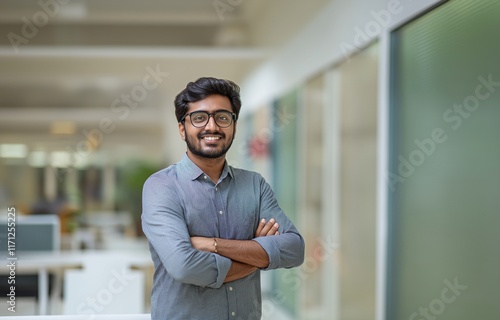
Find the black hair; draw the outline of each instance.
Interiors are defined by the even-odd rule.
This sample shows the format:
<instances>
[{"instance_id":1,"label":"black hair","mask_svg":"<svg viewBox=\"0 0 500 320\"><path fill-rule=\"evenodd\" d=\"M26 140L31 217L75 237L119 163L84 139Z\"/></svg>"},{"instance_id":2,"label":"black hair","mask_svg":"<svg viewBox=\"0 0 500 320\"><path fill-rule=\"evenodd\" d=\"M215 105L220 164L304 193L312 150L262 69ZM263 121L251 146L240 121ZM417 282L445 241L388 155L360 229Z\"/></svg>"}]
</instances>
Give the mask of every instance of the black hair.
<instances>
[{"instance_id":1,"label":"black hair","mask_svg":"<svg viewBox=\"0 0 500 320\"><path fill-rule=\"evenodd\" d=\"M241 108L240 91L239 86L230 80L220 79L212 77L202 77L193 82L189 82L184 90L183 90L176 96L174 101L176 118L179 123L187 112L190 103L199 101L211 95L219 95L226 96L230 101L232 108L232 110L236 115L237 120Z\"/></svg>"}]
</instances>

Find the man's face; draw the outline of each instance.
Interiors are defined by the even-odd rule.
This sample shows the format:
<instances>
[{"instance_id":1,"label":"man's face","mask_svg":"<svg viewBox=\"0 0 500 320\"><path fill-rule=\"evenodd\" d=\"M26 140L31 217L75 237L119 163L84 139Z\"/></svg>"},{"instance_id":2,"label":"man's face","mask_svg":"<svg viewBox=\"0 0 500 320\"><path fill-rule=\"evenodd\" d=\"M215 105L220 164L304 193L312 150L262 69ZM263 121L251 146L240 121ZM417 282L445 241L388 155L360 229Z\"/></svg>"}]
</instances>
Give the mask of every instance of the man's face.
<instances>
[{"instance_id":1,"label":"man's face","mask_svg":"<svg viewBox=\"0 0 500 320\"><path fill-rule=\"evenodd\" d=\"M186 142L189 152L197 156L207 158L218 158L224 156L229 149L234 139L237 124L233 121L229 127L225 128L220 127L215 121L213 117L209 117L208 123L204 126L199 128L194 126L191 121L191 116L186 116L184 123L179 123L179 131L182 137ZM205 111L212 113L222 110L233 112L230 101L227 97L219 95L211 95L202 100L195 102L189 104L188 114L197 111Z\"/></svg>"}]
</instances>

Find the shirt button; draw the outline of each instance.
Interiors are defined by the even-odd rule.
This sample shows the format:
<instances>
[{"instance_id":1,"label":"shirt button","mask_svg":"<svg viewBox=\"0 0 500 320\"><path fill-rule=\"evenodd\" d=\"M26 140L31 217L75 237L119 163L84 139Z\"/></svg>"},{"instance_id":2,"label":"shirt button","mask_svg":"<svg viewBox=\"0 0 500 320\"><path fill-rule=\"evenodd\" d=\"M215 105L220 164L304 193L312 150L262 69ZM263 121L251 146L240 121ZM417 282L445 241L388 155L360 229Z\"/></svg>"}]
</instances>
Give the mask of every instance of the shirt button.
<instances>
[{"instance_id":1,"label":"shirt button","mask_svg":"<svg viewBox=\"0 0 500 320\"><path fill-rule=\"evenodd\" d=\"M232 291L233 291L233 287L229 287L229 290Z\"/></svg>"},{"instance_id":2,"label":"shirt button","mask_svg":"<svg viewBox=\"0 0 500 320\"><path fill-rule=\"evenodd\" d=\"M230 314L233 316L237 315L236 314L234 311Z\"/></svg>"},{"instance_id":3,"label":"shirt button","mask_svg":"<svg viewBox=\"0 0 500 320\"><path fill-rule=\"evenodd\" d=\"M223 211L219 211L219 214L222 215L223 213Z\"/></svg>"},{"instance_id":4,"label":"shirt button","mask_svg":"<svg viewBox=\"0 0 500 320\"><path fill-rule=\"evenodd\" d=\"M207 176L205 174L204 179L207 179Z\"/></svg>"},{"instance_id":5,"label":"shirt button","mask_svg":"<svg viewBox=\"0 0 500 320\"><path fill-rule=\"evenodd\" d=\"M215 190L218 191L218 188L216 186Z\"/></svg>"}]
</instances>

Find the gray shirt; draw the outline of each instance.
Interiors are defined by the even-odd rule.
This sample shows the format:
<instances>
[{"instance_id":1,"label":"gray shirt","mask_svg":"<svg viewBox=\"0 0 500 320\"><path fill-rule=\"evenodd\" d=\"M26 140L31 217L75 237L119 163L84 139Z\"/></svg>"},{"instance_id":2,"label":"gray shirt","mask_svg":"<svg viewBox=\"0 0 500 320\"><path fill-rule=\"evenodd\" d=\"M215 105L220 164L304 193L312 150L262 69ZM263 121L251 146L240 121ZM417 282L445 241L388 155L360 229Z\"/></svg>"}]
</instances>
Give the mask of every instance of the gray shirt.
<instances>
[{"instance_id":1,"label":"gray shirt","mask_svg":"<svg viewBox=\"0 0 500 320\"><path fill-rule=\"evenodd\" d=\"M192 319L214 320L231 319L261 319L261 307L260 270L244 278L227 283L223 283L232 262L227 258L214 253L199 251L193 248L190 241L190 236L215 237L229 239L249 240L253 239L259 243L268 254L270 262L266 270L299 266L304 260L304 241L293 224L280 208L268 183L257 173L233 168L226 163L217 185L198 167L185 154L181 161L150 176L144 185L142 223L143 230L148 239L155 270L151 301L152 305L151 315L153 320ZM263 218L268 221L273 217L279 224L279 235L253 238L259 221Z\"/></svg>"}]
</instances>

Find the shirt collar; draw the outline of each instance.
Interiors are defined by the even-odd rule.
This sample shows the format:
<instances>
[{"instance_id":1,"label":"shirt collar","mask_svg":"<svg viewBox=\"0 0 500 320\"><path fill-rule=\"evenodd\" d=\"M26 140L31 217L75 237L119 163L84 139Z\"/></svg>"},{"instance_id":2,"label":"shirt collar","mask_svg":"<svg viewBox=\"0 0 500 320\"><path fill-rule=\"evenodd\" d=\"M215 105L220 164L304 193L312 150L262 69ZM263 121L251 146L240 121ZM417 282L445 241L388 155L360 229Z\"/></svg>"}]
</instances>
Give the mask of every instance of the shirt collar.
<instances>
[{"instance_id":1,"label":"shirt collar","mask_svg":"<svg viewBox=\"0 0 500 320\"><path fill-rule=\"evenodd\" d=\"M199 178L200 176L206 174L187 156L186 152L180 162L182 164L185 169L188 176L191 180L195 180ZM220 181L221 181L229 174L232 179L234 177L233 173L233 169L228 164L226 160L221 174Z\"/></svg>"},{"instance_id":2,"label":"shirt collar","mask_svg":"<svg viewBox=\"0 0 500 320\"><path fill-rule=\"evenodd\" d=\"M232 179L233 177L233 171L232 167L228 165L227 160L226 160L224 165L223 170L221 174L221 182L228 174Z\"/></svg>"}]
</instances>

